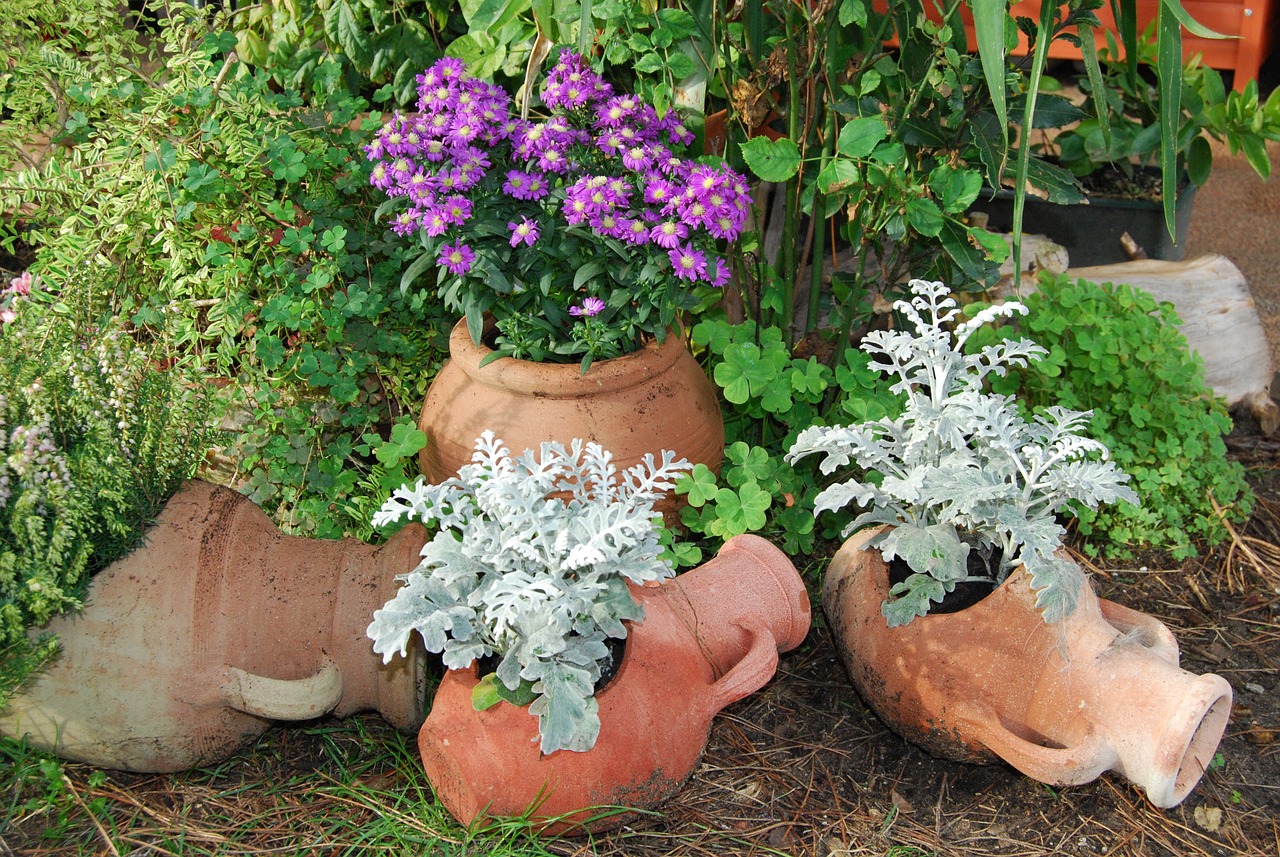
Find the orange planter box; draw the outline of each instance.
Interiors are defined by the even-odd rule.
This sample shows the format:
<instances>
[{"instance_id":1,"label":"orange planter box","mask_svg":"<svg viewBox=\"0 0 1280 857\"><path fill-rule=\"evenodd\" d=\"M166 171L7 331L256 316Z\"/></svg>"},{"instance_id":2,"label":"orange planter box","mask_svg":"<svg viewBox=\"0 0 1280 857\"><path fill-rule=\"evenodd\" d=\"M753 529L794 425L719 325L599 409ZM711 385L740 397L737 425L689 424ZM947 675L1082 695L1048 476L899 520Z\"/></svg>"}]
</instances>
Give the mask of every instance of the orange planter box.
<instances>
[{"instance_id":1,"label":"orange planter box","mask_svg":"<svg viewBox=\"0 0 1280 857\"><path fill-rule=\"evenodd\" d=\"M1183 6L1193 19L1211 30L1235 38L1221 39L1205 39L1183 31L1183 52L1186 59L1199 52L1208 67L1234 71L1234 89L1241 90L1249 80L1256 78L1263 62L1267 59L1276 40L1272 0L1183 0ZM1140 32L1157 17L1158 0L1137 0L1137 10ZM1040 8L1039 0L1023 0L1012 4L1011 14L1038 20ZM1049 48L1049 57L1065 59L1080 59L1080 52L1069 43L1057 39ZM1114 20L1107 6L1096 12L1104 29L1115 31ZM972 45L973 39L972 20L967 7L961 9ZM1106 35L1099 30L1094 39L1100 48L1106 46ZM1020 46L1021 52L1026 53L1026 42L1024 37ZM883 8L885 0L880 0L875 6Z\"/></svg>"}]
</instances>

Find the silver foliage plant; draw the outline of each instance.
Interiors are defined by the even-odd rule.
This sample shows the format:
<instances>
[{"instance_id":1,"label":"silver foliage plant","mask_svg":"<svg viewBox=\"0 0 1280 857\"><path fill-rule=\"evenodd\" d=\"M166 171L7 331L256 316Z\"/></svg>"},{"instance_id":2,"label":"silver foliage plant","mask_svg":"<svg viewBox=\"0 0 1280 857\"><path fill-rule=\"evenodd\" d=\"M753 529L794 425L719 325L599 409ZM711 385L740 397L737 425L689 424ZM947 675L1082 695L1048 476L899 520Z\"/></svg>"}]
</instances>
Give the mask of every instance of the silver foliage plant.
<instances>
[{"instance_id":1,"label":"silver foliage plant","mask_svg":"<svg viewBox=\"0 0 1280 857\"><path fill-rule=\"evenodd\" d=\"M894 304L915 330L874 331L866 336L862 347L873 356L872 369L898 378L892 389L907 398L901 416L852 426L811 427L801 432L787 456L793 462L812 453L825 454L819 468L827 475L852 463L883 478L853 478L828 487L816 497L815 513L854 504L868 509L847 527L843 535L880 523L892 526L867 545L879 547L886 560L902 557L914 573L893 587L881 610L891 627L925 614L961 581L991 579L970 576L966 565L971 548L989 555L998 547L1003 557L993 576L998 584L1019 561L1024 564L1046 621L1057 621L1073 610L1084 575L1076 564L1055 555L1065 531L1054 516L1070 500L1094 507L1103 502L1140 502L1102 443L1080 435L1092 413L1053 407L1027 421L1017 410L1013 397L983 392L984 378L1041 358L1048 352L1028 339L1005 340L965 355L963 345L978 328L995 319L1028 312L1021 303L1008 302L985 309L949 329L962 311L942 282L911 281L912 299Z\"/></svg>"},{"instance_id":2,"label":"silver foliage plant","mask_svg":"<svg viewBox=\"0 0 1280 857\"><path fill-rule=\"evenodd\" d=\"M664 449L660 464L652 454L620 473L609 452L594 442L543 442L537 455L531 449L516 457L488 430L477 439L471 462L460 469L459 476L434 485L418 482L397 489L372 519L377 528L406 518L438 526L438 531L421 551L422 561L414 570L397 578L405 584L375 615L366 632L387 663L395 653L405 654L411 632L419 632L428 651L442 653L445 666L461 670L480 658L501 656L496 672L500 695L510 700L523 687L531 695L530 713L538 717L542 753L564 749L584 751L594 746L601 725L593 689L610 654L604 639L627 637L626 620L640 621L644 612L626 586L661 580L675 573L662 554L654 503L673 487L676 477L692 465Z\"/></svg>"}]
</instances>

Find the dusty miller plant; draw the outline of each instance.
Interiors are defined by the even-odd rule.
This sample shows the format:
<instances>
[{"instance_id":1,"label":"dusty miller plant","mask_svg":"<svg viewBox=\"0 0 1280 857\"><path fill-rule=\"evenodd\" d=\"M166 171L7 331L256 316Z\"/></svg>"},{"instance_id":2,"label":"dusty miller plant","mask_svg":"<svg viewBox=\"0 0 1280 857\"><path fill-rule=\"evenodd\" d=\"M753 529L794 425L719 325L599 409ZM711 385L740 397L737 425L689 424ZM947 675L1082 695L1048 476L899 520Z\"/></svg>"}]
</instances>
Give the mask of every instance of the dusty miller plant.
<instances>
[{"instance_id":1,"label":"dusty miller plant","mask_svg":"<svg viewBox=\"0 0 1280 857\"><path fill-rule=\"evenodd\" d=\"M1139 500L1100 442L1080 435L1091 414L1052 406L1028 422L1017 409L1013 397L984 392L984 379L1045 356L1045 350L1028 339L1003 340L966 355L963 345L978 328L994 319L1028 312L1022 304L1011 302L987 308L949 330L961 311L942 282L911 281L912 300L894 304L915 330L874 331L865 337L862 348L872 354L871 368L898 377L892 391L906 395L906 405L900 416L852 426L810 427L801 433L787 455L791 461L816 453L826 454L819 468L826 474L854 462L867 474L829 486L816 497L815 512L856 504L867 509L844 530L844 536L873 524L891 525L867 545L878 546L887 561L900 556L914 572L893 587L881 610L892 627L924 614L962 581L976 580L1002 581L1017 562L1023 563L1046 619L1053 622L1073 611L1083 574L1077 565L1055 554L1065 532L1054 513L1071 500L1096 508L1099 503ZM1002 559L989 578L969 575L967 558L974 547L989 556L998 547Z\"/></svg>"},{"instance_id":2,"label":"dusty miller plant","mask_svg":"<svg viewBox=\"0 0 1280 857\"><path fill-rule=\"evenodd\" d=\"M367 632L384 661L406 650L411 632L418 631L429 651L441 653L446 667L462 670L483 657L501 657L489 687L500 697L528 707L538 717L542 753L565 749L584 751L594 746L600 727L594 687L611 655L605 638L626 638L626 620L641 621L644 612L626 586L669 578L674 571L663 558L653 505L691 465L664 450L659 464L652 454L620 473L608 452L595 442L543 442L539 455L530 450L516 457L488 430L476 442L471 463L460 469L459 476L434 485L422 481L396 490L373 519L377 528L406 518L438 525L438 531L422 550L420 566L399 578L405 585L375 614Z\"/></svg>"}]
</instances>

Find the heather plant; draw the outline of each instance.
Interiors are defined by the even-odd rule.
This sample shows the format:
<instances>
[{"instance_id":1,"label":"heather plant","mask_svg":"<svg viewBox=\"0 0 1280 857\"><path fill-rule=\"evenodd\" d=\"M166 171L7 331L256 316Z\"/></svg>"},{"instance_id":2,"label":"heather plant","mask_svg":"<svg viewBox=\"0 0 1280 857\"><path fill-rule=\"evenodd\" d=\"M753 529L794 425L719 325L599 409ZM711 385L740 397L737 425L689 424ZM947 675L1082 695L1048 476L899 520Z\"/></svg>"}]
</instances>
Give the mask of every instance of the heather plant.
<instances>
[{"instance_id":1,"label":"heather plant","mask_svg":"<svg viewBox=\"0 0 1280 857\"><path fill-rule=\"evenodd\" d=\"M542 85L540 122L513 116L511 100L501 88L466 75L462 62L448 57L427 69L419 79L418 113L394 116L366 150L374 164L371 182L388 194L395 232L417 238L421 250L401 279L405 290L429 267L435 266L437 287L447 307L465 315L473 340L482 342L486 312L496 321L495 355L554 362L580 361L585 371L593 360L628 354L677 325L680 312L696 306L698 288L723 286L730 272L715 243L737 239L751 206L747 180L725 166L685 160L678 152L693 139L673 111L663 116L634 96L617 93L578 55L564 51Z\"/></svg>"},{"instance_id":2,"label":"heather plant","mask_svg":"<svg viewBox=\"0 0 1280 857\"><path fill-rule=\"evenodd\" d=\"M1029 311L1016 328L1033 337L1048 351L1045 359L992 380L995 390L1015 394L1028 413L1041 413L1054 404L1093 411L1087 434L1110 449L1113 460L1132 477L1132 485L1146 500L1141 507L1124 504L1096 509L1071 504L1066 511L1073 515L1086 552L1121 558L1146 545L1168 551L1178 561L1195 555L1198 543L1217 544L1228 535L1221 519L1239 523L1246 519L1253 503L1241 464L1228 460L1224 437L1233 427L1224 403L1206 386L1201 358L1189 349L1173 306L1130 286L1044 275L1037 290L1024 299ZM973 340L975 345L1009 333L1007 329L986 330Z\"/></svg>"},{"instance_id":3,"label":"heather plant","mask_svg":"<svg viewBox=\"0 0 1280 857\"><path fill-rule=\"evenodd\" d=\"M438 531L422 550L422 563L400 579L405 585L375 614L367 632L385 661L406 650L411 633L418 632L429 651L442 653L445 666L459 670L491 655L500 658L495 671L478 684L474 701L480 710L501 700L528 707L538 719L543 754L562 749L585 751L594 746L600 727L594 687L612 656L605 640L627 637L626 621L643 621L643 610L626 585L662 580L674 572L661 555L659 516L652 508L689 464L665 450L659 463L652 454L621 474L600 444L575 439L568 449L556 441L515 456L488 430L476 440L472 463L462 466L457 477L432 486L419 477L415 484L396 490L373 519L378 528L407 519L435 525Z\"/></svg>"},{"instance_id":4,"label":"heather plant","mask_svg":"<svg viewBox=\"0 0 1280 857\"><path fill-rule=\"evenodd\" d=\"M984 391L984 382L1046 355L1046 350L1027 339L1002 339L965 354L964 345L977 330L998 318L1027 313L1024 306L1013 301L989 307L949 329L963 312L942 283L916 280L909 284L914 298L894 304L911 329L873 331L864 338L863 349L873 356L872 369L898 378L892 389L907 398L901 415L851 426L815 426L803 430L787 456L790 461L821 453L824 475L855 462L864 472L825 488L814 501L818 513L854 504L867 509L844 530L844 536L872 525L890 525L868 542L890 560L900 556L912 570L905 580L894 584L882 609L890 626L902 625L928 612L931 602L939 602L960 583L974 580L1003 581L1017 562L1024 566L1046 620L1056 621L1072 612L1084 576L1077 565L1056 554L1065 533L1054 514L1072 501L1089 507L1120 501L1137 505L1138 498L1101 443L1081 434L1090 414L1053 405L1025 420L1016 408L1013 397ZM970 550L989 557L989 576L969 572Z\"/></svg>"},{"instance_id":5,"label":"heather plant","mask_svg":"<svg viewBox=\"0 0 1280 857\"><path fill-rule=\"evenodd\" d=\"M42 324L34 304L0 329L0 524L0 708L24 679L55 655L57 642L47 635L30 638L27 631L45 625L54 615L79 606L91 575L139 545L146 527L204 456L206 398L176 374L157 371L150 356L114 326L87 333L70 331L60 324Z\"/></svg>"}]
</instances>

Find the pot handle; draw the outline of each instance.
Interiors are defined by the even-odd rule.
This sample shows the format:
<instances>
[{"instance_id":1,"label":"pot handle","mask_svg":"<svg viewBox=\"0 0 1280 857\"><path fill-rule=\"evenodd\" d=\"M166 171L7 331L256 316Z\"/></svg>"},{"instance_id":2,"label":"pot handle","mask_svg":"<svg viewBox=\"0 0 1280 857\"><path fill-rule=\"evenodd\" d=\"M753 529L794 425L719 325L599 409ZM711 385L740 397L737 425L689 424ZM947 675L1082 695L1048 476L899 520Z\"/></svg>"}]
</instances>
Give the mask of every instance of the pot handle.
<instances>
[{"instance_id":1,"label":"pot handle","mask_svg":"<svg viewBox=\"0 0 1280 857\"><path fill-rule=\"evenodd\" d=\"M299 679L278 679L252 674L237 667L227 667L227 678L222 687L225 700L230 707L245 713L271 720L294 721L314 719L332 710L340 701L343 691L343 680L337 665L327 658L318 672L311 676Z\"/></svg>"},{"instance_id":2,"label":"pot handle","mask_svg":"<svg viewBox=\"0 0 1280 857\"><path fill-rule=\"evenodd\" d=\"M1178 643L1168 626L1153 616L1127 607L1107 599L1099 598L1098 602L1103 618L1124 635L1137 630L1140 634L1140 644L1149 650L1156 656L1178 667L1180 658Z\"/></svg>"},{"instance_id":3,"label":"pot handle","mask_svg":"<svg viewBox=\"0 0 1280 857\"><path fill-rule=\"evenodd\" d=\"M954 721L959 730L984 745L1002 759L1024 774L1040 782L1055 786L1080 785L1094 780L1114 764L1114 753L1091 724L1082 741L1074 747L1056 748L1042 746L1017 735L1006 727L995 710L985 703L967 702L957 709Z\"/></svg>"},{"instance_id":4,"label":"pot handle","mask_svg":"<svg viewBox=\"0 0 1280 857\"><path fill-rule=\"evenodd\" d=\"M776 672L779 661L778 644L763 618L758 616L752 616L741 622L730 623L750 636L750 645L744 656L727 672L711 685L708 703L709 711L712 716L728 705L743 698L766 684Z\"/></svg>"}]
</instances>

